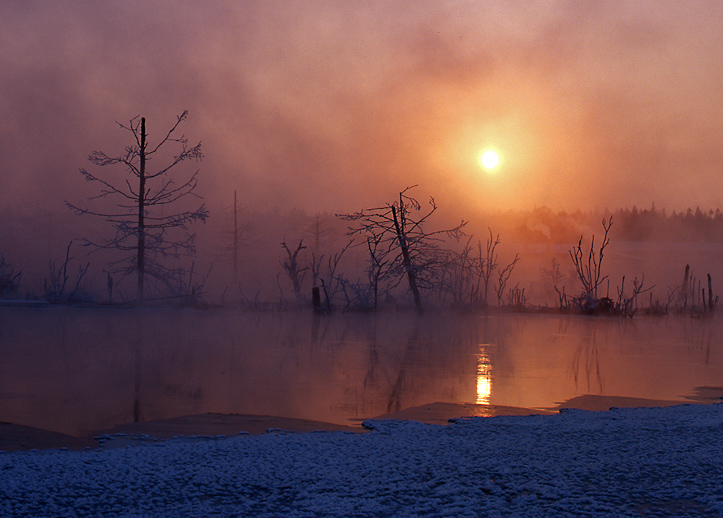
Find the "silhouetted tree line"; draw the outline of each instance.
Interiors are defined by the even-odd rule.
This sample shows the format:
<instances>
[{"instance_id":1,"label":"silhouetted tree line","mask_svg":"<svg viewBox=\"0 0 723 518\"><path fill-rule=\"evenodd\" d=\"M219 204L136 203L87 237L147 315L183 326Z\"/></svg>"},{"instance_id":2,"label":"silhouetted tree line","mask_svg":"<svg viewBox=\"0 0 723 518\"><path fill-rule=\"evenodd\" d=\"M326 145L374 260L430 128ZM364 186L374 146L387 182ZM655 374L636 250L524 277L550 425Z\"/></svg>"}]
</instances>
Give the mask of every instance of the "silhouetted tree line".
<instances>
[{"instance_id":1,"label":"silhouetted tree line","mask_svg":"<svg viewBox=\"0 0 723 518\"><path fill-rule=\"evenodd\" d=\"M554 211L546 207L537 208L531 211L509 212L503 214L502 219L507 221L516 238L524 242L537 243L575 243L585 228L595 228L601 218L612 216L616 222L614 237L619 241L723 242L723 212L720 208L703 210L699 207L684 210L668 212L664 209L657 209L654 204L648 208L620 208L614 211L604 210L567 212L563 211Z\"/></svg>"},{"instance_id":2,"label":"silhouetted tree line","mask_svg":"<svg viewBox=\"0 0 723 518\"><path fill-rule=\"evenodd\" d=\"M670 234L681 240L695 237L717 241L716 230L723 217L720 211L691 210L668 213L655 209L619 209L603 218L603 234L595 212L558 213L546 208L483 219L484 230L467 231L465 224L447 225L431 199L427 210L410 195L409 188L398 197L379 206L346 214L308 213L298 209L265 213L239 212L235 207L224 225L236 229L245 226L244 242L225 233L223 238L238 256L233 269L216 269L211 273L222 303L269 310L311 306L313 286L319 289L321 310L373 310L379 307L438 307L483 308L487 306L529 310L528 298L534 287L529 265L526 273L514 272L518 258L525 264L526 254L519 235L538 236L537 242L562 242L570 252L570 260L553 256L547 268L542 268L534 301L552 309L633 316L643 304L662 313L675 312L711 313L717 304L717 297L702 277L681 285L678 278L657 287L654 299L644 277L607 279L607 269L602 267L602 253L608 241L608 230L612 241L661 238L668 227L694 229ZM27 271L25 260L0 261L0 299L27 298L55 303L104 302L112 300L110 284L107 298L97 279L88 275L88 260L67 245L64 256L44 261L41 292L20 285ZM249 282L249 274L238 280L237 267L242 271L265 260L268 271L262 275L252 275L265 287L259 290ZM189 284L183 287L186 293L197 293L195 283L203 285L209 275L198 277L192 263L186 272ZM118 293L115 302L133 302L133 292ZM501 259L498 253L501 234L509 245ZM207 243L200 252L210 254ZM610 230L611 215L616 225ZM546 287L546 297L539 296Z\"/></svg>"},{"instance_id":3,"label":"silhouetted tree line","mask_svg":"<svg viewBox=\"0 0 723 518\"><path fill-rule=\"evenodd\" d=\"M718 208L714 210L703 211L698 207L679 212L673 211L667 215L665 210L657 210L654 205L649 209L638 210L635 206L631 209L619 209L616 213L616 219L621 225L619 238L634 241L650 240L673 241L723 241L723 212Z\"/></svg>"}]
</instances>

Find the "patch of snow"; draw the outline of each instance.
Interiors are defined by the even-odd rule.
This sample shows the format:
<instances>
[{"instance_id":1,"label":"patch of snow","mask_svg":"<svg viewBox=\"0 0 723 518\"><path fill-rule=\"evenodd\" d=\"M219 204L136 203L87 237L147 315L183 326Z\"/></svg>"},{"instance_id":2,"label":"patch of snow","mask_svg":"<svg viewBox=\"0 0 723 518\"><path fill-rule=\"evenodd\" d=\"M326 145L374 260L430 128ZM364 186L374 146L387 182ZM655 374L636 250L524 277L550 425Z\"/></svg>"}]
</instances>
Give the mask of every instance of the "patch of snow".
<instances>
[{"instance_id":1,"label":"patch of snow","mask_svg":"<svg viewBox=\"0 0 723 518\"><path fill-rule=\"evenodd\" d=\"M153 442L116 449L99 449L80 452L57 450L0 454L0 515L21 517L128 516L174 517L179 516L530 516L721 516L723 510L723 404L644 409L615 409L608 412L567 411L558 415L459 419L449 426L427 425L416 422L369 420L363 424L372 431L364 434L333 432L297 434L291 433Z\"/></svg>"}]
</instances>

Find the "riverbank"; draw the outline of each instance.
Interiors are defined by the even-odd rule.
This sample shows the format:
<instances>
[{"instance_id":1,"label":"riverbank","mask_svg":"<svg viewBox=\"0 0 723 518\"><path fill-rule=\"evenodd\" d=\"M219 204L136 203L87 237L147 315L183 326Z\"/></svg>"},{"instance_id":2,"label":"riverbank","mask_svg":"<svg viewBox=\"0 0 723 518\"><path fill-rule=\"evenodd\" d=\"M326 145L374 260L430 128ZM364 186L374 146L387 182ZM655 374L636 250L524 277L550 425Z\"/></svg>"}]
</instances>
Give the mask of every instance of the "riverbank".
<instances>
[{"instance_id":1,"label":"riverbank","mask_svg":"<svg viewBox=\"0 0 723 518\"><path fill-rule=\"evenodd\" d=\"M360 433L365 432L360 419L356 425L347 425L275 416L207 413L160 420L123 424L107 430L100 430L83 437L78 437L47 430L9 423L0 422L0 452L54 449L84 450L93 448L153 442L178 437L207 437L230 436L241 434L255 435L272 432L304 433L314 431L342 431ZM415 421L427 424L446 425L457 418L543 415L555 414L564 409L575 409L593 411L603 411L611 408L664 407L679 405L685 401L677 400L654 400L637 398L585 395L566 401L548 409L536 409L484 404L458 404L437 402L373 417L374 420L392 420ZM689 398L689 402L702 404L718 402L723 394L723 389L716 387L699 387L696 396Z\"/></svg>"},{"instance_id":2,"label":"riverbank","mask_svg":"<svg viewBox=\"0 0 723 518\"><path fill-rule=\"evenodd\" d=\"M259 435L234 435L229 437L181 438L139 443L136 447L100 448L80 452L56 450L0 453L0 515L21 517L66 516L374 516L720 516L723 511L723 446L723 404L674 406L669 408L619 408L603 412L568 409L554 415L475 417L455 419L447 426L395 420L365 420L366 433L335 432L291 433L273 429Z\"/></svg>"}]
</instances>

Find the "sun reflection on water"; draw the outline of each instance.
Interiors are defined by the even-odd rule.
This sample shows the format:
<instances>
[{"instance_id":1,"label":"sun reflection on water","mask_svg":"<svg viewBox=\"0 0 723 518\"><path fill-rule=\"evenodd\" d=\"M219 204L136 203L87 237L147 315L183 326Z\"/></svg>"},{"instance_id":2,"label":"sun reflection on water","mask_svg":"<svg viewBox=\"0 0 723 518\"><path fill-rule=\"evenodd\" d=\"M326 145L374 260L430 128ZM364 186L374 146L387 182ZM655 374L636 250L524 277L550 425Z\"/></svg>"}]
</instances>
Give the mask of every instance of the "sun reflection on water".
<instances>
[{"instance_id":1,"label":"sun reflection on water","mask_svg":"<svg viewBox=\"0 0 723 518\"><path fill-rule=\"evenodd\" d=\"M490 405L492 384L491 381L491 363L486 351L486 345L480 345L480 351L477 357L477 394L475 403L478 404Z\"/></svg>"}]
</instances>

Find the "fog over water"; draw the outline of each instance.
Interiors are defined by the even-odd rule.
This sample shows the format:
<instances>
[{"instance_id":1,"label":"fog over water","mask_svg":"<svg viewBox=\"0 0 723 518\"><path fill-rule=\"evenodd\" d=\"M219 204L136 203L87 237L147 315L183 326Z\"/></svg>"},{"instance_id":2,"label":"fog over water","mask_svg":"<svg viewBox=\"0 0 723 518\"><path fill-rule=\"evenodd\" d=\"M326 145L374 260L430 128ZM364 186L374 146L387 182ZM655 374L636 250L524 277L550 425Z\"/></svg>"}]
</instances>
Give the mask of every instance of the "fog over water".
<instances>
[{"instance_id":1,"label":"fog over water","mask_svg":"<svg viewBox=\"0 0 723 518\"><path fill-rule=\"evenodd\" d=\"M39 292L49 261L62 257L71 238L103 239L113 232L98 221L70 215L64 201L80 204L98 191L77 173L93 150L119 155L130 137L116 125L139 115L147 117L150 139L156 143L184 108L191 114L182 129L191 144L202 141L205 160L189 169L200 168L198 194L204 196L212 216L208 226L198 226L198 273L213 266L217 301L229 282L227 257L230 207L236 190L249 232L245 250L246 297L275 298L277 270L259 273L283 257L278 243L307 237L315 215L354 211L391 202L400 190L419 183L418 199L436 198L443 221L470 220L470 231L484 241L488 226L500 233L510 259L517 251L505 210L528 211L541 207L570 212L652 206L678 211L699 206L705 211L721 206L721 122L715 111L721 83L720 26L723 15L719 2L552 2L416 2L414 8L390 3L218 1L211 3L110 1L97 4L65 0L56 2L6 1L0 7L0 169L4 178L0 198L0 252L23 273L26 291ZM96 299L106 283L103 269L109 258L95 255L87 278ZM495 148L502 161L492 175L478 165L480 151ZM324 245L327 258L344 244L339 227ZM587 237L599 224L574 218ZM681 258L670 268L681 272L689 258ZM123 171L103 170L117 181ZM654 282L669 285L680 281L666 278ZM72 254L83 264L83 250Z\"/></svg>"},{"instance_id":2,"label":"fog over water","mask_svg":"<svg viewBox=\"0 0 723 518\"><path fill-rule=\"evenodd\" d=\"M113 309L54 309L43 310L5 309L0 314L0 416L5 421L81 435L120 424L211 412L284 416L345 424L358 424L360 420L435 402L549 408L580 395L620 396L685 402L696 396L696 388L717 385L723 372L720 319L698 320L675 318L619 320L564 316L484 316L452 314L420 318L414 313L316 316L294 312L249 314L231 310L198 311Z\"/></svg>"},{"instance_id":3,"label":"fog over water","mask_svg":"<svg viewBox=\"0 0 723 518\"><path fill-rule=\"evenodd\" d=\"M211 2L112 0L102 2L11 0L0 2L0 296L0 367L0 419L81 434L120 423L204 412L270 413L344 423L434 401L548 407L581 394L622 395L676 400L720 379L719 319L694 320L723 289L723 189L720 103L723 80L723 4L716 1L449 1L390 2L215 0ZM148 285L149 305L213 307L208 311L116 307L137 300L135 279L111 271L120 254L81 246L83 237L98 243L115 235L107 221L73 214L65 203L111 212L116 204L78 172L83 167L116 185L125 185L124 168L96 167L87 160L95 150L119 157L134 140L120 125L146 118L150 145L158 144L185 109L190 114L179 128L192 147L201 141L204 160L179 164L177 182L199 169L197 193L209 209L209 221L192 225L197 254L164 264L181 272L173 285ZM602 219L613 217L598 295L623 300L643 278L645 288L631 307L636 311L652 305L687 317L601 321L565 316L450 315L421 321L404 311L413 301L399 274L382 285L379 316L344 313L373 307L368 242L358 238L350 247L349 224L337 215L393 204L408 186L425 215L432 197L438 209L425 224L430 233L466 222L464 237L434 242L450 254L421 294L424 308L504 306L550 309L583 289L570 257L571 247L602 243ZM453 294L450 272L466 248L479 255L500 234L496 268L485 299ZM328 293L333 315L314 318L309 308L314 284ZM45 306L58 282L75 308ZM202 200L190 197L162 209L161 216L191 209ZM490 171L480 166L480 153L490 148L499 154L499 165ZM170 150L148 162L155 172L175 156ZM283 262L298 260L297 292ZM499 294L499 272L519 258ZM25 299L37 308L9 307Z\"/></svg>"}]
</instances>

